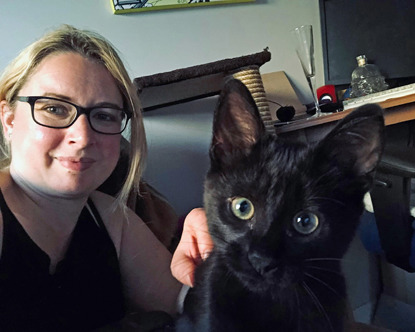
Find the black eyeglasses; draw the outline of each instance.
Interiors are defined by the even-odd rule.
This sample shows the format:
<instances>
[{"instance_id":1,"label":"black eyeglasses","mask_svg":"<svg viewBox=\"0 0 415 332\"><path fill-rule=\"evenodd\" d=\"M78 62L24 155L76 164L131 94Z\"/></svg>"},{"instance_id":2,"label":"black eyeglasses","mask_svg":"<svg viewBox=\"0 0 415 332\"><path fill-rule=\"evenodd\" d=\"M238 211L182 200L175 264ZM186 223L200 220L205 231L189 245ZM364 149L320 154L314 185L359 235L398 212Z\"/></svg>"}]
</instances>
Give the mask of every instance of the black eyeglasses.
<instances>
[{"instance_id":1,"label":"black eyeglasses","mask_svg":"<svg viewBox=\"0 0 415 332\"><path fill-rule=\"evenodd\" d=\"M88 108L84 108L67 101L51 97L37 96L18 96L16 100L29 103L31 107L32 115L33 120L39 125L51 128L68 128L77 120L80 115L85 114L92 129L97 132L102 134L113 135L123 133L132 114L122 109L108 106L99 106Z\"/></svg>"}]
</instances>

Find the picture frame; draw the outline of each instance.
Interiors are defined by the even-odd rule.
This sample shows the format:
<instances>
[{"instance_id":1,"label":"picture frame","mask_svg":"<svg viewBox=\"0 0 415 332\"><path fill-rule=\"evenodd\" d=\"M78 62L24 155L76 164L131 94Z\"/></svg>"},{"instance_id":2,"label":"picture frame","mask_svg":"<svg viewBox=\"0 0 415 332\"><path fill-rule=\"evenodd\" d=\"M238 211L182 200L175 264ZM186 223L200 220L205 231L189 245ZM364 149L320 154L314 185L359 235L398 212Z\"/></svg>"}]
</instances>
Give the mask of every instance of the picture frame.
<instances>
[{"instance_id":1,"label":"picture frame","mask_svg":"<svg viewBox=\"0 0 415 332\"><path fill-rule=\"evenodd\" d=\"M251 3L256 1L254 0L110 0L114 14L123 14L146 11L162 10L166 9L185 8L226 4L241 3Z\"/></svg>"}]
</instances>

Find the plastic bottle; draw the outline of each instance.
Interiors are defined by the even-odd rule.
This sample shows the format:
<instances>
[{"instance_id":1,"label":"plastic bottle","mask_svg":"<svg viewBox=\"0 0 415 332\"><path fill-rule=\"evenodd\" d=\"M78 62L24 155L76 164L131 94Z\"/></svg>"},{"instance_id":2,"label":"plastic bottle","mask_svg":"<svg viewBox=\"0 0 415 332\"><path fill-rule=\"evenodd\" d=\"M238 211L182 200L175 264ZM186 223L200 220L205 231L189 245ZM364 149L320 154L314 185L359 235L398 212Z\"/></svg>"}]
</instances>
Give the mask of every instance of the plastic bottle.
<instances>
[{"instance_id":1,"label":"plastic bottle","mask_svg":"<svg viewBox=\"0 0 415 332\"><path fill-rule=\"evenodd\" d=\"M389 87L388 86L384 78L381 74L377 66L373 64L368 64L367 60L365 55L361 55L356 58L358 65L352 73L351 88L351 93L349 97L354 98L374 93L385 90Z\"/></svg>"}]
</instances>

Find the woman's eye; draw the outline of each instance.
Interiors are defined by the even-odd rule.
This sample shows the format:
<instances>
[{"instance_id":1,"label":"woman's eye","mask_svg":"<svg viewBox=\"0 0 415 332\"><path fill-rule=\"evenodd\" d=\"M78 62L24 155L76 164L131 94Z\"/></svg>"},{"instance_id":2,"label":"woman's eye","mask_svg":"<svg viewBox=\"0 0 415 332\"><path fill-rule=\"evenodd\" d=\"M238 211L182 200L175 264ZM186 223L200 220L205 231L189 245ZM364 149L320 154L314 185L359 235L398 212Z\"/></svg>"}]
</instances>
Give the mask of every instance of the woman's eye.
<instances>
[{"instance_id":1,"label":"woman's eye","mask_svg":"<svg viewBox=\"0 0 415 332\"><path fill-rule=\"evenodd\" d=\"M106 113L98 113L94 115L94 119L101 121L110 122L112 122L116 121L114 117L114 116L111 115Z\"/></svg>"},{"instance_id":2,"label":"woman's eye","mask_svg":"<svg viewBox=\"0 0 415 332\"><path fill-rule=\"evenodd\" d=\"M309 212L300 212L294 217L293 224L294 229L299 233L305 235L311 234L313 232L318 228L319 224L319 220L317 215L313 213Z\"/></svg>"},{"instance_id":3,"label":"woman's eye","mask_svg":"<svg viewBox=\"0 0 415 332\"><path fill-rule=\"evenodd\" d=\"M49 101L45 101L41 99L36 101L35 108L34 108L36 112L37 113L42 116L51 116L66 117L71 111L70 107L63 103L61 105L59 102L55 103L50 103Z\"/></svg>"},{"instance_id":4,"label":"woman's eye","mask_svg":"<svg viewBox=\"0 0 415 332\"><path fill-rule=\"evenodd\" d=\"M231 200L231 209L233 214L238 218L242 220L248 220L252 218L254 214L254 206L252 202L248 199L243 197L237 197Z\"/></svg>"},{"instance_id":5,"label":"woman's eye","mask_svg":"<svg viewBox=\"0 0 415 332\"><path fill-rule=\"evenodd\" d=\"M122 112L118 110L108 109L97 109L91 114L94 120L102 122L115 122L117 123L122 122L121 116Z\"/></svg>"},{"instance_id":6,"label":"woman's eye","mask_svg":"<svg viewBox=\"0 0 415 332\"><path fill-rule=\"evenodd\" d=\"M68 110L64 107L57 105L58 106L52 105L48 105L50 106L44 106L42 110L47 112L48 113L55 115L61 116L65 116L68 114Z\"/></svg>"},{"instance_id":7,"label":"woman's eye","mask_svg":"<svg viewBox=\"0 0 415 332\"><path fill-rule=\"evenodd\" d=\"M52 107L48 107L47 109L49 112L59 114L64 113L64 109L63 109L59 107L51 106Z\"/></svg>"}]
</instances>

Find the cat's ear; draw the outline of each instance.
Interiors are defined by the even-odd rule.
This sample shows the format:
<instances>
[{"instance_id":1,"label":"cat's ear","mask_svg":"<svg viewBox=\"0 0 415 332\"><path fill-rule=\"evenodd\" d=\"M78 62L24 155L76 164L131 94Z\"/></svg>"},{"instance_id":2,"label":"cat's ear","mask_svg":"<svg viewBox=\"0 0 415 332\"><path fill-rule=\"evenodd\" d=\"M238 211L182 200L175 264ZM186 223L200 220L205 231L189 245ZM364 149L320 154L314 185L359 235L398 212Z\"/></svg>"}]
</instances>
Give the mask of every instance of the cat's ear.
<instances>
[{"instance_id":1,"label":"cat's ear","mask_svg":"<svg viewBox=\"0 0 415 332\"><path fill-rule=\"evenodd\" d=\"M342 168L351 169L359 175L367 174L374 170L380 159L382 154L384 143L384 124L383 111L378 105L372 104L368 104L358 108L339 122L335 128L319 143L317 149L321 157L335 163Z\"/></svg>"},{"instance_id":2,"label":"cat's ear","mask_svg":"<svg viewBox=\"0 0 415 332\"><path fill-rule=\"evenodd\" d=\"M220 95L217 107L215 111L213 125L213 135L211 147L211 157L219 161L225 155L240 152L244 153L248 152L251 148L265 132L265 128L254 100L246 86L241 81L234 79L227 81Z\"/></svg>"}]
</instances>

